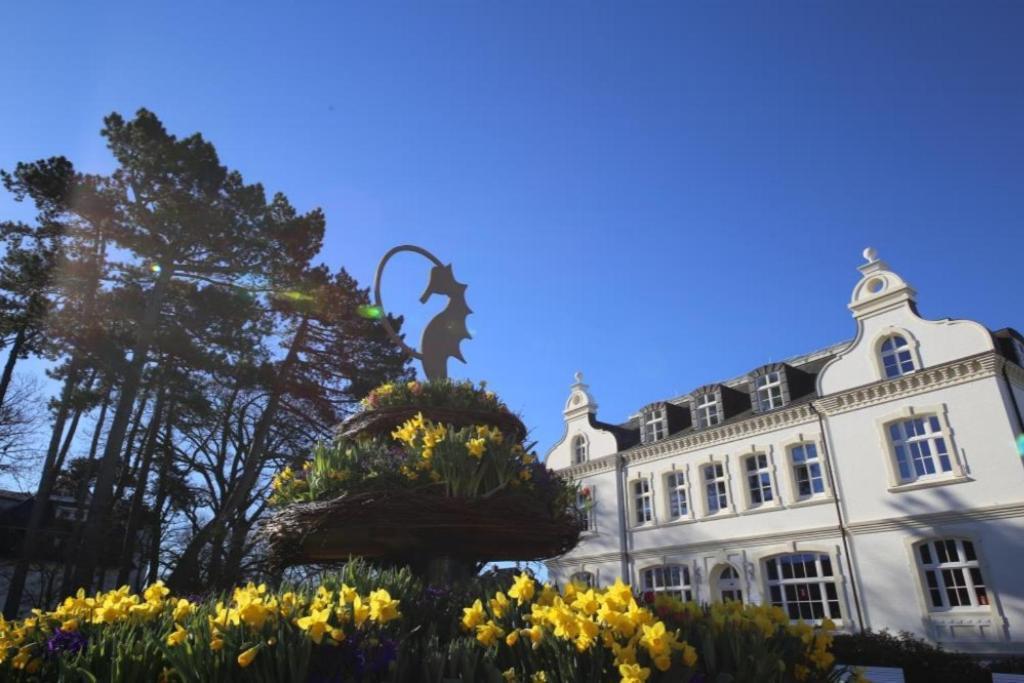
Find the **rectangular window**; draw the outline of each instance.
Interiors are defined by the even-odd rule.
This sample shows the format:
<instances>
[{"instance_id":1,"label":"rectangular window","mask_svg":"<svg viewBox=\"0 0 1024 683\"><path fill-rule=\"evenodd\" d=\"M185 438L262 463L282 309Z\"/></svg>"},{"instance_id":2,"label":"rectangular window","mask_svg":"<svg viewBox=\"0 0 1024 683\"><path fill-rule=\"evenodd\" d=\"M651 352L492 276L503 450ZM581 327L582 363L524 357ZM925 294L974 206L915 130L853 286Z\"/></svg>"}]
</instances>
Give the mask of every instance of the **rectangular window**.
<instances>
[{"instance_id":1,"label":"rectangular window","mask_svg":"<svg viewBox=\"0 0 1024 683\"><path fill-rule=\"evenodd\" d=\"M790 619L819 620L826 618L835 619L842 618L830 558L824 554L798 553L771 558L766 561L767 581L770 603L785 610Z\"/></svg>"},{"instance_id":2,"label":"rectangular window","mask_svg":"<svg viewBox=\"0 0 1024 683\"><path fill-rule=\"evenodd\" d=\"M951 460L938 418L934 416L924 416L893 423L889 425L889 434L894 452L900 482L907 482L938 475L952 471Z\"/></svg>"},{"instance_id":3,"label":"rectangular window","mask_svg":"<svg viewBox=\"0 0 1024 683\"><path fill-rule=\"evenodd\" d=\"M692 601L692 595L689 568L684 565L670 565L663 567L657 567L646 569L641 572L641 588L644 593L649 593L652 599L655 594L662 593L686 601Z\"/></svg>"},{"instance_id":4,"label":"rectangular window","mask_svg":"<svg viewBox=\"0 0 1024 683\"><path fill-rule=\"evenodd\" d=\"M579 510L582 523L582 531L595 531L596 527L595 504L593 488L588 486L583 488L577 495L577 507Z\"/></svg>"},{"instance_id":5,"label":"rectangular window","mask_svg":"<svg viewBox=\"0 0 1024 683\"><path fill-rule=\"evenodd\" d=\"M708 509L709 514L713 514L728 508L728 502L727 485L723 465L717 464L706 465L703 469Z\"/></svg>"},{"instance_id":6,"label":"rectangular window","mask_svg":"<svg viewBox=\"0 0 1024 683\"><path fill-rule=\"evenodd\" d=\"M669 508L669 518L675 520L687 516L688 512L688 505L685 478L683 472L672 472L666 476L666 487L668 496Z\"/></svg>"},{"instance_id":7,"label":"rectangular window","mask_svg":"<svg viewBox=\"0 0 1024 683\"><path fill-rule=\"evenodd\" d=\"M635 505L636 524L640 525L653 521L653 509L650 482L646 479L641 479L633 482L634 501Z\"/></svg>"},{"instance_id":8,"label":"rectangular window","mask_svg":"<svg viewBox=\"0 0 1024 683\"><path fill-rule=\"evenodd\" d=\"M937 611L959 608L986 607L990 605L987 590L972 541L953 539L943 539L925 542L918 546L918 560L924 575L926 595L931 609Z\"/></svg>"},{"instance_id":9,"label":"rectangular window","mask_svg":"<svg viewBox=\"0 0 1024 683\"><path fill-rule=\"evenodd\" d=\"M805 498L824 493L825 489L821 464L819 460L815 444L807 443L792 447L790 451L793 467L797 493L798 497Z\"/></svg>"},{"instance_id":10,"label":"rectangular window","mask_svg":"<svg viewBox=\"0 0 1024 683\"><path fill-rule=\"evenodd\" d=\"M648 411L645 416L644 423L644 443L650 443L661 439L666 436L665 413L664 409L659 408Z\"/></svg>"},{"instance_id":11,"label":"rectangular window","mask_svg":"<svg viewBox=\"0 0 1024 683\"><path fill-rule=\"evenodd\" d=\"M698 416L702 427L710 427L719 424L721 420L717 400L716 394L712 393L703 394L698 400L697 409Z\"/></svg>"},{"instance_id":12,"label":"rectangular window","mask_svg":"<svg viewBox=\"0 0 1024 683\"><path fill-rule=\"evenodd\" d=\"M746 473L751 505L759 505L773 500L773 495L770 472L766 454L755 454L746 458Z\"/></svg>"},{"instance_id":13,"label":"rectangular window","mask_svg":"<svg viewBox=\"0 0 1024 683\"><path fill-rule=\"evenodd\" d=\"M758 407L759 411L763 412L783 406L781 373L777 372L771 372L757 377L755 383Z\"/></svg>"}]
</instances>

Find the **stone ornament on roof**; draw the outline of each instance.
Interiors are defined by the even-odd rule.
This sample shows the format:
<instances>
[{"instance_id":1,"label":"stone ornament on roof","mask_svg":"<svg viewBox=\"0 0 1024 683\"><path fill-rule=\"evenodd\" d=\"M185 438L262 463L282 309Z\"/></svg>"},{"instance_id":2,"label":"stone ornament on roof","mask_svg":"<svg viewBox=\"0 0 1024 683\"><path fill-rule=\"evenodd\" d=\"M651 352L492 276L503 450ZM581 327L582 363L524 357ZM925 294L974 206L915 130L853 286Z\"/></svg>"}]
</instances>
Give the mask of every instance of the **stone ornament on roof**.
<instances>
[{"instance_id":1,"label":"stone ornament on roof","mask_svg":"<svg viewBox=\"0 0 1024 683\"><path fill-rule=\"evenodd\" d=\"M583 382L583 373L579 371L574 373L574 382L570 388L570 394L565 406L563 413L566 418L574 417L582 413L596 413L598 406L592 395L590 394L588 385Z\"/></svg>"},{"instance_id":2,"label":"stone ornament on roof","mask_svg":"<svg viewBox=\"0 0 1024 683\"><path fill-rule=\"evenodd\" d=\"M913 303L916 299L916 291L900 276L891 270L889 266L879 258L877 250L869 246L862 252L866 262L857 268L863 276L854 288L849 306L856 319L889 309L895 305L901 305L908 302Z\"/></svg>"}]
</instances>

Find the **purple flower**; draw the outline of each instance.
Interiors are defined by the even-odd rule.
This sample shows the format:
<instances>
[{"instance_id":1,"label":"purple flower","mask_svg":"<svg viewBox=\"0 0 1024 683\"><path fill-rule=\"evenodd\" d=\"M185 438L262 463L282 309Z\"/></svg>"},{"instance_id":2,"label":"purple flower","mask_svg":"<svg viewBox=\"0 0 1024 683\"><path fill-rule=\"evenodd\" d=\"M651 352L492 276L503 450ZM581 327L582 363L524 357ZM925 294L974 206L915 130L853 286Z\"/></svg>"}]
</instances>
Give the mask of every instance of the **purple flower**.
<instances>
[{"instance_id":1,"label":"purple flower","mask_svg":"<svg viewBox=\"0 0 1024 683\"><path fill-rule=\"evenodd\" d=\"M88 643L87 637L78 631L67 631L57 628L47 641L46 646L48 657L57 657L63 654L76 654L83 651L86 647Z\"/></svg>"}]
</instances>

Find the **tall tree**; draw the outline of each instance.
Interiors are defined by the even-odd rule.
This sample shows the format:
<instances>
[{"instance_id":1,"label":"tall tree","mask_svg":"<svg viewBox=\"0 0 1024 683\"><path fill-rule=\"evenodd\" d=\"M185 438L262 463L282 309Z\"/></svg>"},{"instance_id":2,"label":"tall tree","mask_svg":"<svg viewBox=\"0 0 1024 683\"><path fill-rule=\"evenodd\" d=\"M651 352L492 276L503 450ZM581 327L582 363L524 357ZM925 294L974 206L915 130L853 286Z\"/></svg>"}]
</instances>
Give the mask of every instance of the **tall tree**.
<instances>
[{"instance_id":1,"label":"tall tree","mask_svg":"<svg viewBox=\"0 0 1024 683\"><path fill-rule=\"evenodd\" d=\"M300 216L281 193L268 202L261 185L245 185L240 174L222 167L213 146L197 133L181 140L168 133L155 114L143 109L129 122L116 113L107 117L102 132L119 166L111 178L117 200L113 208L111 240L136 255L140 263L124 264L123 271L140 278L148 267L151 274L143 315L136 323L132 353L112 417L88 513L95 522L85 527L73 579L76 585L90 586L95 572L102 525L98 523L110 510L118 461L142 375L172 280L176 278L199 280L221 286L258 288L292 258L307 259L319 249L324 219L319 210Z\"/></svg>"},{"instance_id":2,"label":"tall tree","mask_svg":"<svg viewBox=\"0 0 1024 683\"><path fill-rule=\"evenodd\" d=\"M283 421L299 421L311 440L325 437L361 397L383 380L410 376L405 357L386 337L381 326L358 315L358 308L368 303L368 294L343 270L332 277L325 266L310 269L303 277L303 286L282 292L272 300L288 332L286 356L265 368L266 395L261 411L252 428L251 437L238 454L241 460L241 470L226 498L187 544L167 582L177 590L195 590L200 583L199 561L211 541L224 537L231 520L244 516L245 508L252 503L254 488L272 454L267 445Z\"/></svg>"}]
</instances>

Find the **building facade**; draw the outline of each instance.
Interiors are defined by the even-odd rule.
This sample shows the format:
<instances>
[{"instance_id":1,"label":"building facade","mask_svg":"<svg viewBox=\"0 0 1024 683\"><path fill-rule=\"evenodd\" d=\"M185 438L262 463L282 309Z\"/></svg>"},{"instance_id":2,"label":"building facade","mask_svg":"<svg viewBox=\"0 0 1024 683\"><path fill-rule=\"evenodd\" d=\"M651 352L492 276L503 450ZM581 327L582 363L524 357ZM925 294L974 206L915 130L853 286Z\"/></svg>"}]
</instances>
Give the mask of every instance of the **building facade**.
<instances>
[{"instance_id":1,"label":"building facade","mask_svg":"<svg viewBox=\"0 0 1024 683\"><path fill-rule=\"evenodd\" d=\"M908 631L952 649L984 654L1024 650L1024 430L1024 338L1011 328L993 332L973 321L921 319L915 308L915 291L868 248L849 304L857 329L852 341L755 369L742 376L701 387L685 395L647 405L622 425L599 422L593 396L578 373L564 410L565 436L548 452L547 465L579 483L588 528L573 551L546 563L554 581L580 580L603 586L625 576L643 592L665 592L696 601L738 600L778 604L793 618L816 620L829 617L845 628Z\"/></svg>"}]
</instances>

